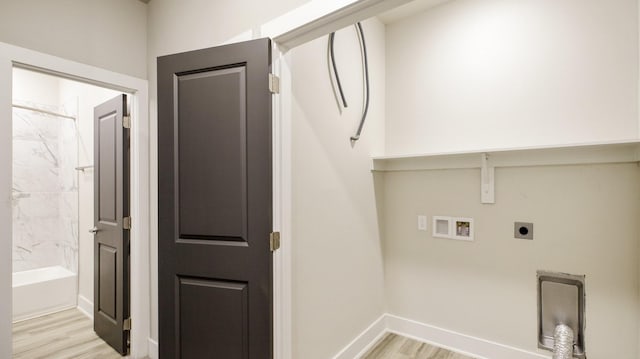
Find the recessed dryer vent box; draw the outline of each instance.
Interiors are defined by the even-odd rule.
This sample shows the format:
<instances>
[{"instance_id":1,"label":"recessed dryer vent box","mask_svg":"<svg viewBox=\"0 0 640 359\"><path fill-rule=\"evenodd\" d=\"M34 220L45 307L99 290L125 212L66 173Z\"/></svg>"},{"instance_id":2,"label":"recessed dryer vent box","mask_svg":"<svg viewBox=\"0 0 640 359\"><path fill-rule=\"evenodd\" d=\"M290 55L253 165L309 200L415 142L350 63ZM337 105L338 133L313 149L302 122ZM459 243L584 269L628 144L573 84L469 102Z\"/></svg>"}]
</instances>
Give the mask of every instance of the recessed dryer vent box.
<instances>
[{"instance_id":1,"label":"recessed dryer vent box","mask_svg":"<svg viewBox=\"0 0 640 359\"><path fill-rule=\"evenodd\" d=\"M573 330L574 336L573 357L582 359L586 358L584 337L585 321L585 292L584 287L585 277L581 275L573 275L561 273L538 271L537 276L538 310L538 348L554 351L554 330L560 324L565 324Z\"/></svg>"}]
</instances>

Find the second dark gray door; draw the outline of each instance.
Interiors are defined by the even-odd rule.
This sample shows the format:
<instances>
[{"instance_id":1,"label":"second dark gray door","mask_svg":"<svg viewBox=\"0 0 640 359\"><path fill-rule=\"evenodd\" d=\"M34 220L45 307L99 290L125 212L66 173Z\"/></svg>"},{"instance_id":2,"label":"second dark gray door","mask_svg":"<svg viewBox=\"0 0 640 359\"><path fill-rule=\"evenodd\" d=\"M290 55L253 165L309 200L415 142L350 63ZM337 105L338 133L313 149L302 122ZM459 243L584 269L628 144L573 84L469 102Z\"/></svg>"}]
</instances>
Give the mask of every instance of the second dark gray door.
<instances>
[{"instance_id":1,"label":"second dark gray door","mask_svg":"<svg viewBox=\"0 0 640 359\"><path fill-rule=\"evenodd\" d=\"M269 241L272 224L271 135L271 95L269 91L270 40L264 39L162 57L158 59L158 180L159 212L159 353L161 359L179 358L184 359L268 359L272 357L272 258Z\"/></svg>"},{"instance_id":2,"label":"second dark gray door","mask_svg":"<svg viewBox=\"0 0 640 359\"><path fill-rule=\"evenodd\" d=\"M94 111L94 260L94 330L102 339L123 355L128 352L128 332L125 327L125 322L129 317L129 232L127 223L129 216L129 130L123 124L127 111L127 95L121 95L96 107Z\"/></svg>"}]
</instances>

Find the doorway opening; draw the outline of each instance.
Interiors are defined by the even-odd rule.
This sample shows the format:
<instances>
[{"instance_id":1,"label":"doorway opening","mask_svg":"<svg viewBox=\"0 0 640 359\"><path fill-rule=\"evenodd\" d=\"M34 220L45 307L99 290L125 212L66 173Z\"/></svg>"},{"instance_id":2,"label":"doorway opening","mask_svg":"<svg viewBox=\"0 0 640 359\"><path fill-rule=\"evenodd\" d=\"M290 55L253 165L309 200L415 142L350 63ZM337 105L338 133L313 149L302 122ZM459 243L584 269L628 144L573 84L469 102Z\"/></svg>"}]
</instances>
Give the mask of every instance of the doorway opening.
<instances>
[{"instance_id":1,"label":"doorway opening","mask_svg":"<svg viewBox=\"0 0 640 359\"><path fill-rule=\"evenodd\" d=\"M12 174L12 291L13 357L32 357L55 354L64 357L96 354L117 357L121 356L93 333L94 299L94 225L94 107L124 93L116 90L14 66L12 94L12 145L13 149Z\"/></svg>"}]
</instances>

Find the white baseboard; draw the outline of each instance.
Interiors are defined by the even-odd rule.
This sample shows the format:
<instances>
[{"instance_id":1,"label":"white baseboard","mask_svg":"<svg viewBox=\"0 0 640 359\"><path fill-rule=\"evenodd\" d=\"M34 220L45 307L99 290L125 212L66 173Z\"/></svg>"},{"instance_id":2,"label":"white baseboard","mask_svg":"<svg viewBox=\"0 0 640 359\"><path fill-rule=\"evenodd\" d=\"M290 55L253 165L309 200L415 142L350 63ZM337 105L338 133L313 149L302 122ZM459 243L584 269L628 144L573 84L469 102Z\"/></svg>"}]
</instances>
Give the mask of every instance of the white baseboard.
<instances>
[{"instance_id":1,"label":"white baseboard","mask_svg":"<svg viewBox=\"0 0 640 359\"><path fill-rule=\"evenodd\" d=\"M149 359L157 359L159 358L158 349L158 342L150 338L148 340L148 355Z\"/></svg>"},{"instance_id":2,"label":"white baseboard","mask_svg":"<svg viewBox=\"0 0 640 359\"><path fill-rule=\"evenodd\" d=\"M82 311L81 312L92 320L93 320L93 302L85 297L81 295L78 295L77 306L78 310Z\"/></svg>"},{"instance_id":3,"label":"white baseboard","mask_svg":"<svg viewBox=\"0 0 640 359\"><path fill-rule=\"evenodd\" d=\"M391 332L469 356L480 359L551 359L551 355L545 355L520 349L491 341L463 334L389 314L384 314L361 333L336 355L332 359L358 359L369 350L384 334ZM152 339L148 338L149 359L158 359L158 342Z\"/></svg>"},{"instance_id":4,"label":"white baseboard","mask_svg":"<svg viewBox=\"0 0 640 359\"><path fill-rule=\"evenodd\" d=\"M369 349L386 333L386 316L383 315L375 321L335 356L332 359L351 359L358 358L364 354Z\"/></svg>"},{"instance_id":5,"label":"white baseboard","mask_svg":"<svg viewBox=\"0 0 640 359\"><path fill-rule=\"evenodd\" d=\"M333 359L358 359L368 350L386 333L390 332L431 344L449 350L480 359L550 359L552 355L546 355L517 348L483 339L463 334L389 314L384 314L366 329L336 355ZM158 358L150 356L151 359Z\"/></svg>"},{"instance_id":6,"label":"white baseboard","mask_svg":"<svg viewBox=\"0 0 640 359\"><path fill-rule=\"evenodd\" d=\"M543 355L539 353L528 351L483 339L459 333L397 316L386 314L387 330L404 336L413 338L446 349L477 358L496 359L550 359L551 355Z\"/></svg>"}]
</instances>

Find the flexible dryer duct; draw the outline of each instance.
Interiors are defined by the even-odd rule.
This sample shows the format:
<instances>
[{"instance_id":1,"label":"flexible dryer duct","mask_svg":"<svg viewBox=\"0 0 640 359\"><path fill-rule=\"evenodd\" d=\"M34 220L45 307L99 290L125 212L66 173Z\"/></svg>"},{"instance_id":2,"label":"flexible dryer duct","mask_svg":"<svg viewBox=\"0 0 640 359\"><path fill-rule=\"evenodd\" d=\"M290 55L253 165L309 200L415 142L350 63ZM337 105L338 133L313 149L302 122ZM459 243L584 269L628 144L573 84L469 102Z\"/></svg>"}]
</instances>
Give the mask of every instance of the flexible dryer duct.
<instances>
[{"instance_id":1,"label":"flexible dryer duct","mask_svg":"<svg viewBox=\"0 0 640 359\"><path fill-rule=\"evenodd\" d=\"M554 336L554 342L553 359L571 359L573 356L573 352L574 334L572 329L566 325L560 324L555 327Z\"/></svg>"}]
</instances>

